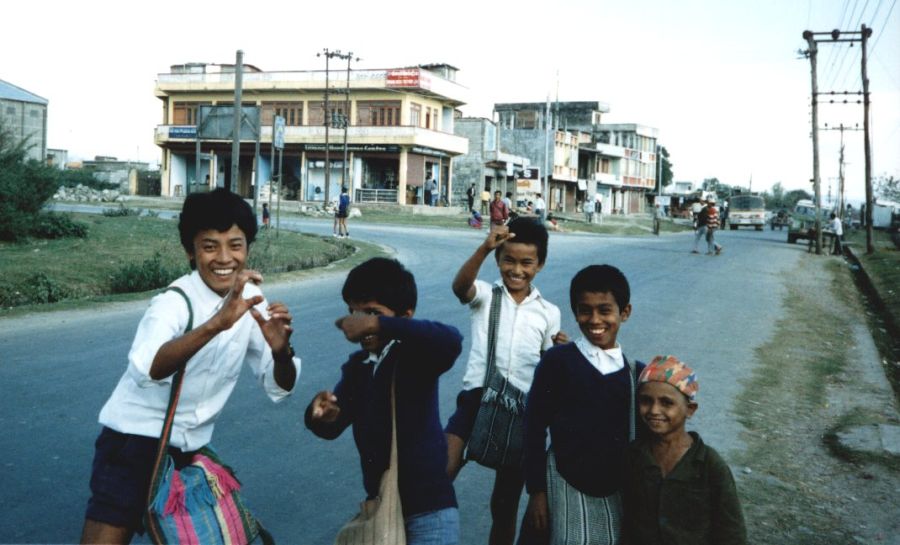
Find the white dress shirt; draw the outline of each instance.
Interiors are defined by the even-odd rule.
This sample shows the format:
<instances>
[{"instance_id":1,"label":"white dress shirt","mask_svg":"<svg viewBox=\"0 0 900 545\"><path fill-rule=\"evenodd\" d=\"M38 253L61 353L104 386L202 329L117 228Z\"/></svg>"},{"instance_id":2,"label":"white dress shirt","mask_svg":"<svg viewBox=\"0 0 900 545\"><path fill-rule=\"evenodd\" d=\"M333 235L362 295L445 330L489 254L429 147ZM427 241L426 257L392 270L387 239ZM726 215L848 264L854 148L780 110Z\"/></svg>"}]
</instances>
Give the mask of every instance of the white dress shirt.
<instances>
[{"instance_id":1,"label":"white dress shirt","mask_svg":"<svg viewBox=\"0 0 900 545\"><path fill-rule=\"evenodd\" d=\"M542 298L536 287L532 286L530 294L519 304L514 301L500 279L495 285L500 285L503 289L500 319L497 332L495 365L499 372L515 386L524 392L529 391L533 378L534 371L540 359L541 351L553 346L552 336L560 331L560 311L555 305ZM484 386L486 368L488 328L493 285L480 280L475 280L476 295L469 304L471 313L471 347L466 372L463 379L463 389L468 390Z\"/></svg>"},{"instance_id":2,"label":"white dress shirt","mask_svg":"<svg viewBox=\"0 0 900 545\"><path fill-rule=\"evenodd\" d=\"M281 388L274 380L274 361L272 352L254 318L247 311L231 328L216 335L188 361L173 425L170 444L185 451L197 450L210 442L215 421L232 392L244 363L248 365L270 398L276 403L292 393ZM166 291L153 298L138 327L128 358L127 368L109 399L100 412L99 420L101 424L119 432L154 437L160 436L174 375L156 381L149 376L150 367L160 347L167 342L184 334L188 322L189 312L183 297L175 291ZM195 328L206 322L220 309L224 300L204 283L198 272L195 271L176 280L172 285L180 287L190 299L193 311L193 324ZM242 296L249 298L262 293L257 286L247 283ZM266 308L269 304L264 301L255 307L267 318ZM293 360L299 380L301 364L296 356Z\"/></svg>"},{"instance_id":3,"label":"white dress shirt","mask_svg":"<svg viewBox=\"0 0 900 545\"><path fill-rule=\"evenodd\" d=\"M601 374L606 375L617 372L625 366L624 359L621 347L617 341L614 348L606 350L589 342L587 339L582 336L575 341L576 346L582 354Z\"/></svg>"}]
</instances>

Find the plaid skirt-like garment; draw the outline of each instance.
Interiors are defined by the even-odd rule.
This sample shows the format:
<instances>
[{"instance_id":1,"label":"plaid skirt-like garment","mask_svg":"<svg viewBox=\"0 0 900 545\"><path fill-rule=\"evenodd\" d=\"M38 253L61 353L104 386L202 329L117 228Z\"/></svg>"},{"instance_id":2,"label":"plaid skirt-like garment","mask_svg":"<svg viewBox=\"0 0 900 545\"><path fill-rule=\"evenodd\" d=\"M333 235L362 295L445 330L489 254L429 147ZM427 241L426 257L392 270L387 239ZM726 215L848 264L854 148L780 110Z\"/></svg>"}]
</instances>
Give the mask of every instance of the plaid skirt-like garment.
<instances>
[{"instance_id":1,"label":"plaid skirt-like garment","mask_svg":"<svg viewBox=\"0 0 900 545\"><path fill-rule=\"evenodd\" d=\"M620 541L623 507L619 493L605 497L588 496L573 487L557 472L555 460L552 450L548 452L547 475L551 533L550 545L617 545Z\"/></svg>"}]
</instances>

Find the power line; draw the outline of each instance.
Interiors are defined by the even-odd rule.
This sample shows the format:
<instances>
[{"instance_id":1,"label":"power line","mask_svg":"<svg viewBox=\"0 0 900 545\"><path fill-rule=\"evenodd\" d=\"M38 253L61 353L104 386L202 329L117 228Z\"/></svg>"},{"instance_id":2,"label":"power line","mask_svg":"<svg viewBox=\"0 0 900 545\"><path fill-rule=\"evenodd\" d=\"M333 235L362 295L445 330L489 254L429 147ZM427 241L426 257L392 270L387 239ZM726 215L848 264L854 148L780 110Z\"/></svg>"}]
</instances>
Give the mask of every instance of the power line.
<instances>
[{"instance_id":1,"label":"power line","mask_svg":"<svg viewBox=\"0 0 900 545\"><path fill-rule=\"evenodd\" d=\"M884 34L884 30L888 23L893 10L896 4L897 0L893 0L889 11L882 26L881 31L876 38L870 49L870 55L878 44L880 40L880 37Z\"/></svg>"}]
</instances>

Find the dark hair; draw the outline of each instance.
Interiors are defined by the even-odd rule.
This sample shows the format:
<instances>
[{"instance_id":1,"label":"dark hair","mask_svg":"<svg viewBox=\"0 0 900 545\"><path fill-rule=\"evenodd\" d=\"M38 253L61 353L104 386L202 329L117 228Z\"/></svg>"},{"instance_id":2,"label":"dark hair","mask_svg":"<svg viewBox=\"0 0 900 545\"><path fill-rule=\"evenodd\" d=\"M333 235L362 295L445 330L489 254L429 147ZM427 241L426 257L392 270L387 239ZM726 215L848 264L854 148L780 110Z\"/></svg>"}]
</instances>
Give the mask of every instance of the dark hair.
<instances>
[{"instance_id":1,"label":"dark hair","mask_svg":"<svg viewBox=\"0 0 900 545\"><path fill-rule=\"evenodd\" d=\"M505 196L508 198L512 197L512 192L507 192Z\"/></svg>"},{"instance_id":2,"label":"dark hair","mask_svg":"<svg viewBox=\"0 0 900 545\"><path fill-rule=\"evenodd\" d=\"M413 274L409 271L398 261L394 259L375 257L357 266L350 271L342 289L342 297L346 303L357 303L376 302L389 308L397 314L402 314L410 310L415 310L417 302L417 288Z\"/></svg>"},{"instance_id":3,"label":"dark hair","mask_svg":"<svg viewBox=\"0 0 900 545\"><path fill-rule=\"evenodd\" d=\"M625 275L615 266L605 265L591 265L582 269L573 277L570 287L570 301L572 312L576 312L576 306L579 295L586 292L595 293L612 293L621 312L630 302L630 287Z\"/></svg>"},{"instance_id":4,"label":"dark hair","mask_svg":"<svg viewBox=\"0 0 900 545\"><path fill-rule=\"evenodd\" d=\"M520 216L512 220L507 224L510 233L515 234L515 237L509 240L509 242L533 245L537 248L538 262L542 266L546 260L548 244L548 233L545 227L535 219ZM499 264L500 253L498 248L495 256Z\"/></svg>"},{"instance_id":5,"label":"dark hair","mask_svg":"<svg viewBox=\"0 0 900 545\"><path fill-rule=\"evenodd\" d=\"M196 235L201 231L213 229L220 232L226 231L235 225L244 233L248 246L254 241L257 233L257 225L256 216L248 203L241 197L224 188L218 188L208 193L193 193L186 197L179 218L178 228L182 245L188 254L193 255L194 251L193 242ZM190 267L194 270L195 266L192 258Z\"/></svg>"}]
</instances>

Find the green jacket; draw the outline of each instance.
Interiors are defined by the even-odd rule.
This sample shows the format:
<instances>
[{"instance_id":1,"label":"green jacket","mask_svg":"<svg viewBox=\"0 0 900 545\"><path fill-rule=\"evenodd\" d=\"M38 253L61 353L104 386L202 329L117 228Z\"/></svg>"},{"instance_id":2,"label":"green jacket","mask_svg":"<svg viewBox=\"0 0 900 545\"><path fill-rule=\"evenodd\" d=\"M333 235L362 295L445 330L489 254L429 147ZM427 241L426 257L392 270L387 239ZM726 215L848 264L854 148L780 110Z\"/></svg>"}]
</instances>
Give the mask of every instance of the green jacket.
<instances>
[{"instance_id":1,"label":"green jacket","mask_svg":"<svg viewBox=\"0 0 900 545\"><path fill-rule=\"evenodd\" d=\"M735 484L729 467L715 450L705 445L697 433L689 432L695 442L665 479L650 450L650 442L642 438L631 444L628 451L628 462L623 494L625 513L625 531L630 545L747 545L744 520Z\"/></svg>"}]
</instances>

